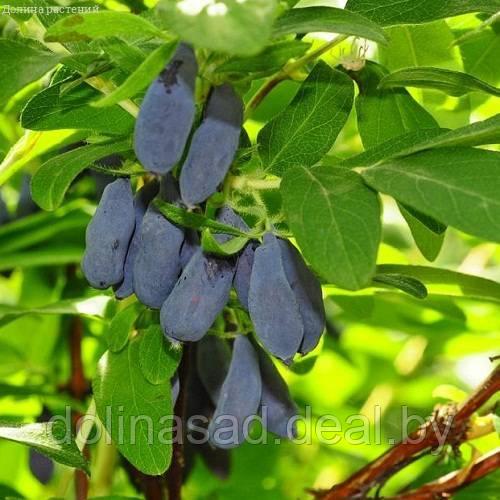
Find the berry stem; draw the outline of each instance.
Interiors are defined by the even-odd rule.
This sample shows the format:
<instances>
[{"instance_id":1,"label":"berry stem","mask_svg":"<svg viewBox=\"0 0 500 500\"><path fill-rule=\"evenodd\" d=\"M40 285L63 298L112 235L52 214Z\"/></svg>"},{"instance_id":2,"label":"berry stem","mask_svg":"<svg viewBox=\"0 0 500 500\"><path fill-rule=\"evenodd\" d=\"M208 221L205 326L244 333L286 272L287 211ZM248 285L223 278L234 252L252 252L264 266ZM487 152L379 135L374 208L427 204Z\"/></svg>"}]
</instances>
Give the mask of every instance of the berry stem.
<instances>
[{"instance_id":1,"label":"berry stem","mask_svg":"<svg viewBox=\"0 0 500 500\"><path fill-rule=\"evenodd\" d=\"M176 425L180 424L180 428L176 428L177 434L176 439L174 439L172 461L169 469L166 474L168 497L169 500L181 500L181 493L184 476L185 461L184 454L184 442L186 438L186 416L187 394L187 389L189 381L189 374L192 358L192 346L186 342L178 372L180 384L180 390L174 410L175 414L178 418Z\"/></svg>"},{"instance_id":2,"label":"berry stem","mask_svg":"<svg viewBox=\"0 0 500 500\"><path fill-rule=\"evenodd\" d=\"M290 78L293 73L309 63L315 60L328 51L348 38L348 35L340 35L326 43L317 49L307 54L293 62L287 64L280 70L272 76L268 78L247 104L245 111L245 120L249 119L254 110L255 110L267 95L281 82Z\"/></svg>"}]
</instances>

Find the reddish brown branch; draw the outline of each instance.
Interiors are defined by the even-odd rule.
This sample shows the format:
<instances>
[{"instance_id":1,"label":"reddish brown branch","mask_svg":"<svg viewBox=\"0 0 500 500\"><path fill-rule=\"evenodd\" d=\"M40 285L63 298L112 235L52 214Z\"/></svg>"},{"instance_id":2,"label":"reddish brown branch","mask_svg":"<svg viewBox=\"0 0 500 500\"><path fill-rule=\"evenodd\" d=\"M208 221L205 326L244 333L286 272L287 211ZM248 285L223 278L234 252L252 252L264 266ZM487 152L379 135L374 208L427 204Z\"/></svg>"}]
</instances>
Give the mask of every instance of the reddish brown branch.
<instances>
[{"instance_id":1,"label":"reddish brown branch","mask_svg":"<svg viewBox=\"0 0 500 500\"><path fill-rule=\"evenodd\" d=\"M443 498L449 498L452 493L482 478L490 473L500 469L500 449L496 449L481 457L470 466L465 471L461 470L455 471L435 481L426 484L415 490L404 493L390 498L393 500L434 500Z\"/></svg>"},{"instance_id":2,"label":"reddish brown branch","mask_svg":"<svg viewBox=\"0 0 500 500\"><path fill-rule=\"evenodd\" d=\"M143 492L145 500L164 500L166 497L165 487L163 479L161 476L152 476L144 474L134 467L132 464L122 457L124 468L131 482L137 490Z\"/></svg>"},{"instance_id":3,"label":"reddish brown branch","mask_svg":"<svg viewBox=\"0 0 500 500\"><path fill-rule=\"evenodd\" d=\"M181 500L181 492L184 476L185 463L184 452L184 441L186 437L186 422L187 388L189 376L189 368L191 364L193 354L193 350L189 344L185 344L184 351L178 373L180 384L180 390L174 410L177 420L175 432L179 433L174 442L173 447L172 461L169 469L166 474L168 495L169 500Z\"/></svg>"},{"instance_id":4,"label":"reddish brown branch","mask_svg":"<svg viewBox=\"0 0 500 500\"><path fill-rule=\"evenodd\" d=\"M74 316L71 320L69 344L71 373L68 385L68 390L75 399L82 401L85 399L88 389L88 385L84 375L81 346L83 337L83 325L81 320L78 316ZM77 500L87 500L89 487L87 474L80 470L75 470L75 496ZM72 415L73 424L76 428L76 424L82 415L75 411ZM89 453L87 447L82 450L85 457L89 459Z\"/></svg>"},{"instance_id":5,"label":"reddish brown branch","mask_svg":"<svg viewBox=\"0 0 500 500\"><path fill-rule=\"evenodd\" d=\"M336 500L344 498L362 498L374 487L387 479L409 462L417 455L430 451L444 444L449 444L455 447L465 440L470 417L500 389L500 366L498 366L478 389L464 402L457 408L444 406L425 424L410 434L407 438L388 450L376 460L368 464L345 481L335 486L326 492L314 493L317 497L326 500Z\"/></svg>"},{"instance_id":6,"label":"reddish brown branch","mask_svg":"<svg viewBox=\"0 0 500 500\"><path fill-rule=\"evenodd\" d=\"M79 401L83 401L88 391L88 384L85 378L83 367L82 354L81 348L83 336L83 325L81 320L78 316L74 316L71 321L70 334L70 350L71 374L68 389L72 396Z\"/></svg>"}]
</instances>

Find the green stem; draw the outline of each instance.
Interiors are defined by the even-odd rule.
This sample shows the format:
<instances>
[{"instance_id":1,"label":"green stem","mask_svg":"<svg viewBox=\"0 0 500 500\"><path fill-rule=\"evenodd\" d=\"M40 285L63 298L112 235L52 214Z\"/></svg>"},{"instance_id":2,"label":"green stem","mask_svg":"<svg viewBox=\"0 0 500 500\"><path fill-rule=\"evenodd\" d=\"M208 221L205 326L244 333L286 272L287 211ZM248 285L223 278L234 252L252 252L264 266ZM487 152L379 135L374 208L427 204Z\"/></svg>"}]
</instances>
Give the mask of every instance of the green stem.
<instances>
[{"instance_id":1,"label":"green stem","mask_svg":"<svg viewBox=\"0 0 500 500\"><path fill-rule=\"evenodd\" d=\"M82 422L84 423L78 431L75 441L80 451L83 450L96 419L96 411L95 400L92 398ZM58 485L55 497L71 499L71 487L76 470L68 467L62 474Z\"/></svg>"},{"instance_id":2,"label":"green stem","mask_svg":"<svg viewBox=\"0 0 500 500\"><path fill-rule=\"evenodd\" d=\"M100 429L101 435L96 451L96 458L92 468L91 495L97 497L109 495L112 486L113 474L117 461L118 453L116 448L113 443L110 442L110 438L102 423L97 418L97 422Z\"/></svg>"},{"instance_id":3,"label":"green stem","mask_svg":"<svg viewBox=\"0 0 500 500\"><path fill-rule=\"evenodd\" d=\"M348 38L349 35L340 35L326 43L317 49L286 65L279 71L272 76L268 78L248 103L245 110L245 120L249 118L253 112L274 87L283 81L289 79L293 73L307 64L315 60L328 51Z\"/></svg>"},{"instance_id":4,"label":"green stem","mask_svg":"<svg viewBox=\"0 0 500 500\"><path fill-rule=\"evenodd\" d=\"M39 131L25 130L24 134L18 140L10 149L8 153L0 164L0 185L4 184L18 169L13 168L15 164L25 156L29 154L36 145L43 133Z\"/></svg>"},{"instance_id":5,"label":"green stem","mask_svg":"<svg viewBox=\"0 0 500 500\"><path fill-rule=\"evenodd\" d=\"M263 190L278 189L282 180L278 178L266 179L252 179L245 176L229 176L226 183L224 187L240 190L244 190L247 188L253 190Z\"/></svg>"},{"instance_id":6,"label":"green stem","mask_svg":"<svg viewBox=\"0 0 500 500\"><path fill-rule=\"evenodd\" d=\"M82 451L86 444L87 440L94 425L96 420L96 406L94 398L92 398L86 413L82 420L82 424L78 430L77 435L75 439L76 444L80 451Z\"/></svg>"}]
</instances>

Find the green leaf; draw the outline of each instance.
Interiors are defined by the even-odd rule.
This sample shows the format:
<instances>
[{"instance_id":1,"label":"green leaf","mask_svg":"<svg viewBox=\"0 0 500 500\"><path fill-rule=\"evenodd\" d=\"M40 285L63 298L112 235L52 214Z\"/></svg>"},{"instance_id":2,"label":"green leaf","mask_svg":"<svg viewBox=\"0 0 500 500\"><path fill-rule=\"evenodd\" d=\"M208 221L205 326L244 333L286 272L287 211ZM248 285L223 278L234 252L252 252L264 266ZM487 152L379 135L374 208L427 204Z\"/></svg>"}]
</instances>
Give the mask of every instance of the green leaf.
<instances>
[{"instance_id":1,"label":"green leaf","mask_svg":"<svg viewBox=\"0 0 500 500\"><path fill-rule=\"evenodd\" d=\"M388 45L380 48L380 54L379 61L391 71L414 66L440 66L450 69L460 69L460 65L456 62L455 57L456 52L453 48L454 36L452 31L444 19L430 23L417 25L396 26L385 30L390 41Z\"/></svg>"},{"instance_id":2,"label":"green leaf","mask_svg":"<svg viewBox=\"0 0 500 500\"><path fill-rule=\"evenodd\" d=\"M137 162L129 159L125 159L121 164L116 166L112 165L101 164L99 159L93 164L89 167L94 171L102 173L106 175L126 177L135 177L140 176L147 175L147 171L143 169L141 165Z\"/></svg>"},{"instance_id":3,"label":"green leaf","mask_svg":"<svg viewBox=\"0 0 500 500\"><path fill-rule=\"evenodd\" d=\"M204 251L207 253L223 256L230 256L235 254L242 250L249 240L249 238L240 236L232 238L225 242L221 243L216 240L209 229L205 228L202 232L201 245Z\"/></svg>"},{"instance_id":4,"label":"green leaf","mask_svg":"<svg viewBox=\"0 0 500 500\"><path fill-rule=\"evenodd\" d=\"M369 150L364 153L371 161L380 159L396 149L413 145L416 138L423 139L432 138L441 132L437 123L431 115L413 99L405 89L394 89L380 90L378 86L380 79L388 72L384 67L372 62L367 62L363 70L352 75L357 81L360 92L356 99L356 110L359 133L365 148L373 148L373 152ZM441 249L443 238L428 231L424 224L411 213L406 212L405 216L418 247L424 249L424 255L433 256ZM405 133L409 134L401 138L401 134Z\"/></svg>"},{"instance_id":5,"label":"green leaf","mask_svg":"<svg viewBox=\"0 0 500 500\"><path fill-rule=\"evenodd\" d=\"M102 55L99 51L89 51L85 52L77 53L62 57L60 62L65 66L71 70L75 71L79 73L84 74L91 72L97 62L101 63L105 61L107 62L107 57Z\"/></svg>"},{"instance_id":6,"label":"green leaf","mask_svg":"<svg viewBox=\"0 0 500 500\"><path fill-rule=\"evenodd\" d=\"M498 492L500 489L500 472L498 469L485 476L483 476L482 479L471 483L467 486L459 490L454 493L454 500L475 500L479 499L484 500L496 500L498 496Z\"/></svg>"},{"instance_id":7,"label":"green leaf","mask_svg":"<svg viewBox=\"0 0 500 500\"><path fill-rule=\"evenodd\" d=\"M149 54L148 56L125 81L125 82L110 94L92 104L96 107L107 107L115 104L134 96L146 87L158 76L172 56L177 46L177 43L172 42L160 46Z\"/></svg>"},{"instance_id":8,"label":"green leaf","mask_svg":"<svg viewBox=\"0 0 500 500\"><path fill-rule=\"evenodd\" d=\"M300 57L310 48L311 44L298 40L286 40L288 41L279 42L267 47L256 55L245 57L233 57L223 63L216 68L216 73L266 73L280 69L286 63L291 59Z\"/></svg>"},{"instance_id":9,"label":"green leaf","mask_svg":"<svg viewBox=\"0 0 500 500\"><path fill-rule=\"evenodd\" d=\"M166 28L178 34L180 38L193 44L197 47L227 53L239 55L250 55L258 53L266 44L270 36L272 23L275 15L277 4L276 0L220 0L216 2L187 2L183 0L161 0L157 8Z\"/></svg>"},{"instance_id":10,"label":"green leaf","mask_svg":"<svg viewBox=\"0 0 500 500\"><path fill-rule=\"evenodd\" d=\"M83 246L77 246L73 244L63 245L58 243L51 246L47 244L42 248L20 252L18 251L11 254L4 254L0 255L0 271L11 270L17 268L42 267L49 266L62 266L68 264L79 264L83 255L84 250Z\"/></svg>"},{"instance_id":11,"label":"green leaf","mask_svg":"<svg viewBox=\"0 0 500 500\"><path fill-rule=\"evenodd\" d=\"M172 415L171 387L168 382L155 385L147 381L142 372L140 365L140 339L136 337L129 342L128 347L118 353L106 352L99 362L96 376L93 382L93 388L98 416L103 423L121 454L140 471L149 475L160 475L167 470L171 460L172 450L172 421L167 418Z\"/></svg>"},{"instance_id":12,"label":"green leaf","mask_svg":"<svg viewBox=\"0 0 500 500\"><path fill-rule=\"evenodd\" d=\"M500 144L500 113L490 118L453 130L447 132L434 138L427 140L408 150L403 154L409 154L426 149L447 147L464 146L474 146L490 144Z\"/></svg>"},{"instance_id":13,"label":"green leaf","mask_svg":"<svg viewBox=\"0 0 500 500\"><path fill-rule=\"evenodd\" d=\"M28 363L25 354L19 349L0 339L0 377L5 378L24 369L28 368ZM1 304L0 306L0 312L1 310ZM1 326L1 319L0 324Z\"/></svg>"},{"instance_id":14,"label":"green leaf","mask_svg":"<svg viewBox=\"0 0 500 500\"><path fill-rule=\"evenodd\" d=\"M90 474L89 465L79 450L76 444L72 438L70 430L67 430L65 424L61 421L17 425L7 424L0 424L0 438L19 443L30 447L42 454L61 464L80 469Z\"/></svg>"},{"instance_id":15,"label":"green leaf","mask_svg":"<svg viewBox=\"0 0 500 500\"><path fill-rule=\"evenodd\" d=\"M60 56L43 50L39 50L24 43L12 40L4 39L0 39L0 108L12 96L28 84L40 78L56 65L62 57Z\"/></svg>"},{"instance_id":16,"label":"green leaf","mask_svg":"<svg viewBox=\"0 0 500 500\"><path fill-rule=\"evenodd\" d=\"M384 26L389 26L401 24L417 24L460 15L472 12L485 12L493 14L500 9L500 0L419 0L417 4L414 0L378 0L375 2L372 0L349 0L346 5L346 9L359 13Z\"/></svg>"},{"instance_id":17,"label":"green leaf","mask_svg":"<svg viewBox=\"0 0 500 500\"><path fill-rule=\"evenodd\" d=\"M455 45L459 45L470 40L481 36L485 31L489 31L490 27L494 32L497 28L499 19L500 19L500 15L497 11L496 13L484 19L484 15L477 16L477 20L478 19L484 20L479 25L474 27L474 29L465 29L463 34L460 35L460 31L457 32L457 37L454 43Z\"/></svg>"},{"instance_id":18,"label":"green leaf","mask_svg":"<svg viewBox=\"0 0 500 500\"><path fill-rule=\"evenodd\" d=\"M4 225L0 227L0 254L5 254L25 249L40 243L50 241L63 235L67 235L72 229L74 233L80 235L84 230L90 221L93 205L81 200L76 200L51 213L43 213L41 212L27 216Z\"/></svg>"},{"instance_id":19,"label":"green leaf","mask_svg":"<svg viewBox=\"0 0 500 500\"><path fill-rule=\"evenodd\" d=\"M156 206L162 213L165 217L174 223L186 228L197 229L208 228L217 233L222 233L234 236L249 238L253 237L252 236L232 226L224 224L200 214L186 211L186 210L175 205L156 199L154 202Z\"/></svg>"},{"instance_id":20,"label":"green leaf","mask_svg":"<svg viewBox=\"0 0 500 500\"><path fill-rule=\"evenodd\" d=\"M117 142L90 144L64 153L50 159L41 166L32 178L31 187L31 191L33 199L39 206L45 210L54 210L60 206L68 189L77 176L85 169L89 167L98 160L112 154L125 152L131 149L131 144L129 140Z\"/></svg>"},{"instance_id":21,"label":"green leaf","mask_svg":"<svg viewBox=\"0 0 500 500\"><path fill-rule=\"evenodd\" d=\"M423 266L385 264L377 266L377 273L386 274L400 274L414 278L424 283L429 290L429 293L435 293L433 288L438 287L439 291L448 295L488 301L498 303L500 302L500 283L481 277L466 274L447 269Z\"/></svg>"},{"instance_id":22,"label":"green leaf","mask_svg":"<svg viewBox=\"0 0 500 500\"><path fill-rule=\"evenodd\" d=\"M133 117L121 108L117 106L106 109L99 109L89 105L100 94L87 84L81 84L67 92L62 92L61 87L73 79L68 78L50 86L37 94L29 100L21 115L21 125L25 128L33 130L79 129L96 131L108 134L125 135L133 129L134 123Z\"/></svg>"},{"instance_id":23,"label":"green leaf","mask_svg":"<svg viewBox=\"0 0 500 500\"><path fill-rule=\"evenodd\" d=\"M11 239L13 234L17 237L24 232L29 231L34 231L38 226L51 224L56 218L60 218L76 210L82 210L91 212L92 208L92 203L79 199L70 202L52 213L38 212L12 221L3 225L0 225L0 247Z\"/></svg>"},{"instance_id":24,"label":"green leaf","mask_svg":"<svg viewBox=\"0 0 500 500\"><path fill-rule=\"evenodd\" d=\"M101 38L114 36L129 37L157 37L164 38L165 36L161 30L144 18L127 12L122 12L101 10L97 12L78 14L65 17L50 26L47 31L44 38L46 42L66 42L81 41L86 42L96 38Z\"/></svg>"},{"instance_id":25,"label":"green leaf","mask_svg":"<svg viewBox=\"0 0 500 500\"><path fill-rule=\"evenodd\" d=\"M446 230L446 225L445 225L429 216L409 206L402 204L399 205L400 210L404 211L413 217L417 219L429 229L429 230L438 235L443 234Z\"/></svg>"},{"instance_id":26,"label":"green leaf","mask_svg":"<svg viewBox=\"0 0 500 500\"><path fill-rule=\"evenodd\" d=\"M145 378L152 384L163 384L169 381L174 375L180 362L182 355L182 348L174 348L173 345L166 341L161 326L157 324L152 324L146 329L142 331L140 342L139 359L142 372Z\"/></svg>"},{"instance_id":27,"label":"green leaf","mask_svg":"<svg viewBox=\"0 0 500 500\"><path fill-rule=\"evenodd\" d=\"M356 156L344 160L340 165L348 167L368 167L393 157L404 156L428 149L459 146L475 146L500 143L500 113L488 119L448 131L441 129L425 129L412 131L381 143Z\"/></svg>"},{"instance_id":28,"label":"green leaf","mask_svg":"<svg viewBox=\"0 0 500 500\"><path fill-rule=\"evenodd\" d=\"M365 66L361 71L351 74L359 86L359 94L356 99L356 109L359 133L365 148L373 147L389 139L400 136L404 133L420 129L438 128L438 124L432 116L412 98L405 89L388 89L382 90L378 88L380 80L387 74L387 70L382 66L368 60Z\"/></svg>"},{"instance_id":29,"label":"green leaf","mask_svg":"<svg viewBox=\"0 0 500 500\"><path fill-rule=\"evenodd\" d=\"M439 254L443 244L445 235L446 227L434 219L412 208L399 203L398 207L408 226L412 234L418 248L424 257L429 261L434 261Z\"/></svg>"},{"instance_id":30,"label":"green leaf","mask_svg":"<svg viewBox=\"0 0 500 500\"><path fill-rule=\"evenodd\" d=\"M4 326L9 323L27 315L80 315L85 317L96 318L103 317L111 297L104 295L98 295L93 297L80 297L72 299L67 299L54 303L38 307L27 307L4 304L0 304L0 326Z\"/></svg>"},{"instance_id":31,"label":"green leaf","mask_svg":"<svg viewBox=\"0 0 500 500\"><path fill-rule=\"evenodd\" d=\"M411 152L413 147L418 148L418 145L424 143L428 140L444 134L446 130L438 128L430 128L428 129L419 129L408 131L403 134L389 139L379 143L359 154L341 161L340 165L347 168L366 167L372 166L387 159L398 156L405 155L407 151Z\"/></svg>"},{"instance_id":32,"label":"green leaf","mask_svg":"<svg viewBox=\"0 0 500 500\"><path fill-rule=\"evenodd\" d=\"M121 310L113 317L105 334L109 349L112 352L119 352L126 346L131 332L132 332L135 323L142 309L141 304L136 301L125 308Z\"/></svg>"},{"instance_id":33,"label":"green leaf","mask_svg":"<svg viewBox=\"0 0 500 500\"><path fill-rule=\"evenodd\" d=\"M94 42L111 60L115 65L126 72L131 73L135 71L139 65L143 63L144 59L146 58L146 54L139 48L126 42L120 38L116 37L111 37L104 39L100 39Z\"/></svg>"},{"instance_id":34,"label":"green leaf","mask_svg":"<svg viewBox=\"0 0 500 500\"><path fill-rule=\"evenodd\" d=\"M381 235L380 206L377 194L366 186L358 174L345 169L321 166L310 169L302 167L291 170L286 173L281 184L281 189L288 223L305 257L319 274L327 281L351 290L356 290L368 284L374 273L377 253Z\"/></svg>"},{"instance_id":35,"label":"green leaf","mask_svg":"<svg viewBox=\"0 0 500 500\"><path fill-rule=\"evenodd\" d=\"M345 73L331 68L326 63L319 61L308 77L302 84L296 96L283 112L264 126L259 133L258 137L259 151L264 169L277 175L281 175L289 169L295 166L311 166L318 162L332 147L339 133L347 120L352 107L354 92L352 81Z\"/></svg>"},{"instance_id":36,"label":"green leaf","mask_svg":"<svg viewBox=\"0 0 500 500\"><path fill-rule=\"evenodd\" d=\"M419 299L424 299L427 297L428 293L427 289L424 284L415 278L398 274L378 274L374 276L373 281L376 284L380 284L399 289L401 291Z\"/></svg>"},{"instance_id":37,"label":"green leaf","mask_svg":"<svg viewBox=\"0 0 500 500\"><path fill-rule=\"evenodd\" d=\"M500 65L491 62L496 60L496 56L500 51L500 37L493 29L486 29L478 35L461 43L459 47L463 62L465 72L497 86L500 81Z\"/></svg>"},{"instance_id":38,"label":"green leaf","mask_svg":"<svg viewBox=\"0 0 500 500\"><path fill-rule=\"evenodd\" d=\"M380 88L410 87L427 88L440 90L454 96L461 96L469 92L479 91L488 93L496 96L500 96L500 89L496 88L481 80L466 73L438 68L426 67L416 67L398 70L384 77L379 84Z\"/></svg>"},{"instance_id":39,"label":"green leaf","mask_svg":"<svg viewBox=\"0 0 500 500\"><path fill-rule=\"evenodd\" d=\"M17 398L28 398L34 396L57 397L58 393L55 393L53 389L44 384L34 385L14 385L6 383L0 383L0 397L13 396Z\"/></svg>"},{"instance_id":40,"label":"green leaf","mask_svg":"<svg viewBox=\"0 0 500 500\"><path fill-rule=\"evenodd\" d=\"M301 375L305 375L311 372L314 368L318 359L319 355L313 355L311 356L307 356L304 358L294 362L289 368L291 372Z\"/></svg>"},{"instance_id":41,"label":"green leaf","mask_svg":"<svg viewBox=\"0 0 500 500\"><path fill-rule=\"evenodd\" d=\"M500 201L498 194L500 187L500 153L470 148L444 148L437 150L425 151L408 157L396 158L365 170L362 174L367 183L377 190L386 193L416 209L470 234L493 241L500 241Z\"/></svg>"},{"instance_id":42,"label":"green leaf","mask_svg":"<svg viewBox=\"0 0 500 500\"><path fill-rule=\"evenodd\" d=\"M377 42L385 44L388 40L382 28L373 22L361 15L342 9L331 7L307 7L287 10L276 20L273 29L273 35L276 37L294 33L329 32L356 36Z\"/></svg>"}]
</instances>

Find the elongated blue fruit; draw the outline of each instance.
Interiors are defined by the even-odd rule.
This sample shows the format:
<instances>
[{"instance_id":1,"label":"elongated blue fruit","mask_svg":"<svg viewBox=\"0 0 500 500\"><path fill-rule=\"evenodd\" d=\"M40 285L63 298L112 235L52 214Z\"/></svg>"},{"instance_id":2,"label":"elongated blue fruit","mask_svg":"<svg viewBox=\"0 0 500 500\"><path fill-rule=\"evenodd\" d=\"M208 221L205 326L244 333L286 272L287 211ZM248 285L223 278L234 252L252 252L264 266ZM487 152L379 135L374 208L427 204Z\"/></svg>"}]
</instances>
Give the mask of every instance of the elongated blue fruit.
<instances>
[{"instance_id":1,"label":"elongated blue fruit","mask_svg":"<svg viewBox=\"0 0 500 500\"><path fill-rule=\"evenodd\" d=\"M134 138L134 148L138 159L145 169L158 174L166 174L180 160L188 138L193 122L195 111L194 90L197 71L197 64L193 50L185 45L180 45L169 64L149 87L142 102L135 127Z\"/></svg>"},{"instance_id":2,"label":"elongated blue fruit","mask_svg":"<svg viewBox=\"0 0 500 500\"><path fill-rule=\"evenodd\" d=\"M262 387L257 353L249 340L245 336L241 335L234 340L232 357L228 374L223 384L218 402L212 420L209 425L209 431L210 441L217 447L226 449L240 445L247 437L251 417L257 413L261 399Z\"/></svg>"},{"instance_id":3,"label":"elongated blue fruit","mask_svg":"<svg viewBox=\"0 0 500 500\"><path fill-rule=\"evenodd\" d=\"M261 412L263 423L269 431L281 437L292 439L296 437L296 427L294 418L297 414L297 408L291 397L286 383L271 360L263 350L259 349L259 362L262 381Z\"/></svg>"},{"instance_id":4,"label":"elongated blue fruit","mask_svg":"<svg viewBox=\"0 0 500 500\"><path fill-rule=\"evenodd\" d=\"M231 86L225 84L215 88L209 98L202 123L194 133L187 157L182 168L180 178L180 186L182 199L189 206L205 201L209 196L213 194L226 175L237 151L243 117L243 103Z\"/></svg>"},{"instance_id":5,"label":"elongated blue fruit","mask_svg":"<svg viewBox=\"0 0 500 500\"><path fill-rule=\"evenodd\" d=\"M170 222L151 204L145 214L141 226L137 253L134 264L133 279L134 291L141 302L151 308L160 308L171 292L181 272L180 252L184 237L183 230Z\"/></svg>"},{"instance_id":6,"label":"elongated blue fruit","mask_svg":"<svg viewBox=\"0 0 500 500\"><path fill-rule=\"evenodd\" d=\"M299 349L299 353L306 354L316 347L320 339L325 327L325 313L322 295L321 286L318 280L308 268L298 250L289 241L279 239L279 243L281 250L283 264L288 281L295 295L304 328L304 337Z\"/></svg>"},{"instance_id":7,"label":"elongated blue fruit","mask_svg":"<svg viewBox=\"0 0 500 500\"><path fill-rule=\"evenodd\" d=\"M303 338L304 330L299 308L294 292L289 284L282 260L282 256L279 241L272 233L266 233L263 244L255 251L253 266L251 275L248 302L250 316L254 325L255 331L262 344L275 356L287 362L297 353Z\"/></svg>"},{"instance_id":8,"label":"elongated blue fruit","mask_svg":"<svg viewBox=\"0 0 500 500\"><path fill-rule=\"evenodd\" d=\"M183 269L185 268L192 257L195 253L200 247L200 241L198 233L194 230L190 229L185 229L185 238L182 246L180 255L181 265Z\"/></svg>"},{"instance_id":9,"label":"elongated blue fruit","mask_svg":"<svg viewBox=\"0 0 500 500\"><path fill-rule=\"evenodd\" d=\"M219 338L211 335L207 335L197 345L196 360L199 377L214 405L216 405L219 399L221 389L228 372L231 358L231 352L225 340Z\"/></svg>"},{"instance_id":10,"label":"elongated blue fruit","mask_svg":"<svg viewBox=\"0 0 500 500\"><path fill-rule=\"evenodd\" d=\"M248 295L250 283L251 270L253 265L254 253L258 245L254 242L249 242L240 254L238 258L233 284L241 304L248 311ZM246 232L250 230L245 221L228 206L224 206L219 211L217 215L217 220L231 226ZM217 234L213 237L220 243L225 243L233 237L225 234Z\"/></svg>"},{"instance_id":11,"label":"elongated blue fruit","mask_svg":"<svg viewBox=\"0 0 500 500\"><path fill-rule=\"evenodd\" d=\"M82 263L82 270L89 283L95 288L104 289L120 283L123 279L124 265L129 243L133 234L135 223L134 201L129 179L120 178L106 186L99 204L93 217L86 230L86 247Z\"/></svg>"},{"instance_id":12,"label":"elongated blue fruit","mask_svg":"<svg viewBox=\"0 0 500 500\"><path fill-rule=\"evenodd\" d=\"M235 275L233 281L233 285L236 291L239 300L242 306L247 310L249 309L248 302L251 275L254 261L255 251L258 247L257 242L249 242L241 253L238 258Z\"/></svg>"},{"instance_id":13,"label":"elongated blue fruit","mask_svg":"<svg viewBox=\"0 0 500 500\"><path fill-rule=\"evenodd\" d=\"M138 190L134 198L135 220L135 230L128 249L124 267L124 277L122 283L116 288L115 293L116 298L123 299L134 293L133 280L133 273L135 261L139 248L140 232L144 215L150 203L158 192L159 186L157 181L153 180Z\"/></svg>"},{"instance_id":14,"label":"elongated blue fruit","mask_svg":"<svg viewBox=\"0 0 500 500\"><path fill-rule=\"evenodd\" d=\"M193 256L182 273L174 288L162 306L160 318L165 335L180 341L198 341L204 336L228 301L234 272L234 265L231 260L221 259L205 255L199 249Z\"/></svg>"},{"instance_id":15,"label":"elongated blue fruit","mask_svg":"<svg viewBox=\"0 0 500 500\"><path fill-rule=\"evenodd\" d=\"M206 440L208 423L208 419L212 416L215 406L211 403L210 398L201 381L197 370L193 370L188 379L186 418L187 416L189 438L185 444L185 460L186 458L185 474L188 474L193 465L196 454L199 454L207 467L213 474L222 479L226 479L229 475L230 469L230 451L226 450L215 448ZM200 343L197 343L195 349L197 351Z\"/></svg>"}]
</instances>

